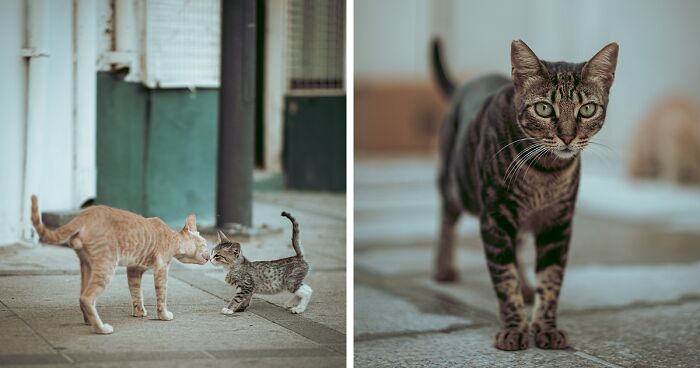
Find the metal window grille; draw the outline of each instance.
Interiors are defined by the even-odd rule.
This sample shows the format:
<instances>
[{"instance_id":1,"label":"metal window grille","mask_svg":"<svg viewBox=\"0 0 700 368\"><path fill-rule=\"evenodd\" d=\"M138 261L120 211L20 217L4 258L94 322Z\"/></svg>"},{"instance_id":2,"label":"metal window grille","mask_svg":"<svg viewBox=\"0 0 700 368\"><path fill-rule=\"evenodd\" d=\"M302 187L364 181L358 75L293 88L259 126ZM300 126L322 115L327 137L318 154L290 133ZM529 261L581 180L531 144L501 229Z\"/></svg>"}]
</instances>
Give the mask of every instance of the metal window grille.
<instances>
[{"instance_id":1,"label":"metal window grille","mask_svg":"<svg viewBox=\"0 0 700 368\"><path fill-rule=\"evenodd\" d=\"M289 92L305 92L324 93L342 92L345 87L344 79L345 73L345 22L346 0L291 0L288 4L288 33L287 88Z\"/></svg>"},{"instance_id":2,"label":"metal window grille","mask_svg":"<svg viewBox=\"0 0 700 368\"><path fill-rule=\"evenodd\" d=\"M151 87L219 87L221 0L148 0L147 5L146 33L147 37L146 58L146 84Z\"/></svg>"}]
</instances>

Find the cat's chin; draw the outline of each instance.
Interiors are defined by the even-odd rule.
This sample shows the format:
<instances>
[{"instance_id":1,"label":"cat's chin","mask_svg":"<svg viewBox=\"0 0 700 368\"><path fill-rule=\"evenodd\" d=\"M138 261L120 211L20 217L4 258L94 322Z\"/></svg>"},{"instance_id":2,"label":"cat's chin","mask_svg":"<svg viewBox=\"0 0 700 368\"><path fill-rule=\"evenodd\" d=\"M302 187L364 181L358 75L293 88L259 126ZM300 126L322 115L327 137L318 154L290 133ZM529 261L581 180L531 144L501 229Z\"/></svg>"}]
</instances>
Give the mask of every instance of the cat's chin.
<instances>
[{"instance_id":1,"label":"cat's chin","mask_svg":"<svg viewBox=\"0 0 700 368\"><path fill-rule=\"evenodd\" d=\"M573 158L579 154L579 151L575 150L567 149L564 149L560 150L556 150L551 152L558 158L567 160Z\"/></svg>"}]
</instances>

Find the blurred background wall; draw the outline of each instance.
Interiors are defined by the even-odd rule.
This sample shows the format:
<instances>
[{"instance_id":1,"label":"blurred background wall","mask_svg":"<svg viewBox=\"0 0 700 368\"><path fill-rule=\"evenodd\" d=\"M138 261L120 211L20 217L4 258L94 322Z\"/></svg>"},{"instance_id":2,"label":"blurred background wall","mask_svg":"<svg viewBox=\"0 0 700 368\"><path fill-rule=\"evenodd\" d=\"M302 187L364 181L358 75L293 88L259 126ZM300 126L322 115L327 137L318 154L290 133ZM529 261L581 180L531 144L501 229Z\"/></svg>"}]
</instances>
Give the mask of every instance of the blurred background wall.
<instances>
[{"instance_id":1,"label":"blurred background wall","mask_svg":"<svg viewBox=\"0 0 700 368\"><path fill-rule=\"evenodd\" d=\"M431 36L436 35L443 39L447 67L462 81L489 72L510 73L510 42L515 39L524 39L540 58L552 61L562 60L579 62L587 60L608 42L615 41L621 45L616 78L611 94L607 123L597 139L613 148L612 160L624 160L630 150L630 143L636 127L659 99L674 91L700 103L700 69L696 67L700 54L700 45L697 41L700 28L697 18L700 13L700 3L690 0L663 2L651 0L631 1L559 1L551 0L503 1L356 0L355 5L355 124L357 153L386 152L431 152L435 143L435 132L446 106L438 96L429 74L428 48Z\"/></svg>"},{"instance_id":2,"label":"blurred background wall","mask_svg":"<svg viewBox=\"0 0 700 368\"><path fill-rule=\"evenodd\" d=\"M219 100L221 29L221 0L9 0L0 2L0 108L0 154L5 162L0 184L0 245L31 241L32 229L29 219L29 195L38 194L42 212L70 211L93 201L163 219L179 227L187 213L195 212L203 225L213 225L216 215L216 192L219 105L232 102ZM245 50L255 54L256 74L246 86L255 105L255 152L243 159L255 160L255 190L285 189L345 192L345 0L255 0L257 19L254 29L256 42L245 45Z\"/></svg>"}]
</instances>

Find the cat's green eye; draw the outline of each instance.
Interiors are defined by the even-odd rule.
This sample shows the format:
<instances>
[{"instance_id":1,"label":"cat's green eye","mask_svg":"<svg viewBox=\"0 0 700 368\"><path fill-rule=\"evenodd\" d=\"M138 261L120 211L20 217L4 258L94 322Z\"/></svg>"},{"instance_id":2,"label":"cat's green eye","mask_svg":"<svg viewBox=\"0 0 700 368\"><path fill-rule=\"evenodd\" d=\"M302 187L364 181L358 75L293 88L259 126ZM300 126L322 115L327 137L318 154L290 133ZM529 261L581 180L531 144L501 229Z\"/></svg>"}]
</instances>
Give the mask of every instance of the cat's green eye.
<instances>
[{"instance_id":1,"label":"cat's green eye","mask_svg":"<svg viewBox=\"0 0 700 368\"><path fill-rule=\"evenodd\" d=\"M593 103L589 103L584 105L579 108L579 114L581 117L588 118L594 115L597 109L596 105Z\"/></svg>"},{"instance_id":2,"label":"cat's green eye","mask_svg":"<svg viewBox=\"0 0 700 368\"><path fill-rule=\"evenodd\" d=\"M544 102L540 102L535 105L535 111L539 116L544 117L550 117L553 113L553 107L548 103Z\"/></svg>"}]
</instances>

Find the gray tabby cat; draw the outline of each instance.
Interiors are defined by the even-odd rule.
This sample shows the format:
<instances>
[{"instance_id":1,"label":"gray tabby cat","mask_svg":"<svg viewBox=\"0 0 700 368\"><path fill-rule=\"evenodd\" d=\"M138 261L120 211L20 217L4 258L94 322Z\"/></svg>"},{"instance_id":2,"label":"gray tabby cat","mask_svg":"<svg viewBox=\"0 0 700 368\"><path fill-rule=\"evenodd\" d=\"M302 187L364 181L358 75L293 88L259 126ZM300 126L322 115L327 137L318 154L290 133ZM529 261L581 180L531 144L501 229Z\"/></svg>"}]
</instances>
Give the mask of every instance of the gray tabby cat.
<instances>
[{"instance_id":1,"label":"gray tabby cat","mask_svg":"<svg viewBox=\"0 0 700 368\"><path fill-rule=\"evenodd\" d=\"M285 305L291 312L296 314L304 312L308 304L313 291L308 285L302 282L308 273L309 267L303 256L298 240L299 234L299 225L289 212L282 212L282 216L287 217L293 224L292 244L297 256L269 261L260 261L252 262L241 255L239 243L230 241L221 231L218 232L219 238L219 243L212 251L211 264L228 267L229 271L224 281L236 288L236 293L227 307L222 308L222 313L228 315L246 310L254 293L265 294L274 294L286 291L293 293L292 297Z\"/></svg>"},{"instance_id":2,"label":"gray tabby cat","mask_svg":"<svg viewBox=\"0 0 700 368\"><path fill-rule=\"evenodd\" d=\"M534 234L537 255L535 301L531 327L536 346L548 349L562 349L568 346L567 335L557 327L556 318L558 299L567 258L580 171L579 154L602 127L606 113L609 91L614 79L618 52L617 43L608 44L586 63L547 62L540 60L523 41L513 41L511 45L512 80L502 76L493 75L477 79L457 89L444 70L440 58L440 44L434 40L433 47L434 72L444 94L451 99L451 107L440 132L440 164L438 183L442 201L441 231L437 261L436 280L443 282L455 281L457 277L453 259L455 238L455 226L461 213L466 211L479 217L481 236L493 285L499 301L502 328L495 336L494 347L505 350L520 350L528 347L528 324L524 304L533 294L518 266L516 252L525 233Z\"/></svg>"}]
</instances>

